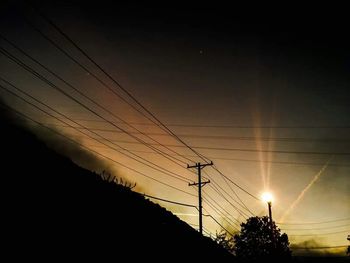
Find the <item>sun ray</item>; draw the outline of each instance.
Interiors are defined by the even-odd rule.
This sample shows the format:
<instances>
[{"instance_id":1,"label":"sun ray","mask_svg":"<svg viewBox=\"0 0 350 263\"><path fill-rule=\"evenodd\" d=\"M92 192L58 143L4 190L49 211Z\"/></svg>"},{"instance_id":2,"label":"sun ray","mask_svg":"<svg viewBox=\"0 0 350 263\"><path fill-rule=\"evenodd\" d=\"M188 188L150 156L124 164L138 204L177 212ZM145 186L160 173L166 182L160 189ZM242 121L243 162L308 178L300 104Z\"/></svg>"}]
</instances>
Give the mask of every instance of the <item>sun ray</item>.
<instances>
[{"instance_id":1,"label":"sun ray","mask_svg":"<svg viewBox=\"0 0 350 263\"><path fill-rule=\"evenodd\" d=\"M266 189L267 185L266 184L265 162L264 161L262 142L259 138L262 137L261 133L261 129L259 127L261 123L260 118L261 117L258 108L255 108L255 110L253 114L254 127L254 132L255 142L256 148L258 152L258 156L260 169L260 173L263 185L263 189L267 190Z\"/></svg>"}]
</instances>

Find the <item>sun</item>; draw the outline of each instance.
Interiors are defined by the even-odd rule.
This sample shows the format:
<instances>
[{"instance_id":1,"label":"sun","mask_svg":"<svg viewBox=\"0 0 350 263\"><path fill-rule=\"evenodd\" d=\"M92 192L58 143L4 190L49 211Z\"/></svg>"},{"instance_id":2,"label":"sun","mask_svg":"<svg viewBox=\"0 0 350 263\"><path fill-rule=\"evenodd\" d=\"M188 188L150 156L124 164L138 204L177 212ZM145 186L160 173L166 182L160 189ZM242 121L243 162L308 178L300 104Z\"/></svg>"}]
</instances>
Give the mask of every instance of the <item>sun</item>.
<instances>
[{"instance_id":1,"label":"sun","mask_svg":"<svg viewBox=\"0 0 350 263\"><path fill-rule=\"evenodd\" d=\"M273 198L272 194L268 192L264 192L261 197L263 198L261 199L265 202L272 202Z\"/></svg>"}]
</instances>

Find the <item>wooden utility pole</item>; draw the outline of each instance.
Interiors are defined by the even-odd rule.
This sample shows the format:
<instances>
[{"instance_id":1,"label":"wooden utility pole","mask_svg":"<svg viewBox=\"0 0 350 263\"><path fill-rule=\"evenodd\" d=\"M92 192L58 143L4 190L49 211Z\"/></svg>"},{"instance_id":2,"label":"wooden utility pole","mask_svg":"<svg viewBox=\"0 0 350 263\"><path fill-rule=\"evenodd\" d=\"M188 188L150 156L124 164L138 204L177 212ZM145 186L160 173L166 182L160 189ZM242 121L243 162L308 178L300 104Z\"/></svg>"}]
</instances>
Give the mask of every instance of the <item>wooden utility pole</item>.
<instances>
[{"instance_id":1,"label":"wooden utility pole","mask_svg":"<svg viewBox=\"0 0 350 263\"><path fill-rule=\"evenodd\" d=\"M269 219L271 234L273 245L274 248L276 248L276 242L274 232L274 230L272 216L272 207L271 209L272 205L270 200L268 203L269 217Z\"/></svg>"},{"instance_id":2,"label":"wooden utility pole","mask_svg":"<svg viewBox=\"0 0 350 263\"><path fill-rule=\"evenodd\" d=\"M203 234L202 215L202 195L201 190L202 192L202 186L203 186L208 183L210 183L210 180L203 182L202 183L201 173L201 169L205 168L204 167L213 165L213 162L204 164L199 163L195 163L197 164L191 166L187 165L187 168L197 168L198 174L198 183L189 183L189 186L198 185L198 189L199 207L199 231L201 235Z\"/></svg>"}]
</instances>

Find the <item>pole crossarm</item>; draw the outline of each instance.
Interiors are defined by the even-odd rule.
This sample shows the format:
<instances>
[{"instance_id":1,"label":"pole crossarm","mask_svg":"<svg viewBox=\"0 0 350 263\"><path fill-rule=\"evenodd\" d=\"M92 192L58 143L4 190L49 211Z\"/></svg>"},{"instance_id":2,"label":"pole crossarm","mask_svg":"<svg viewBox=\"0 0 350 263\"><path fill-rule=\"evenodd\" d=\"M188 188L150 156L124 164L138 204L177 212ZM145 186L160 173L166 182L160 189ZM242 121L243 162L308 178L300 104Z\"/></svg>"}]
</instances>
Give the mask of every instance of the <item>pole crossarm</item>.
<instances>
[{"instance_id":1,"label":"pole crossarm","mask_svg":"<svg viewBox=\"0 0 350 263\"><path fill-rule=\"evenodd\" d=\"M205 184L210 183L210 180L202 182L201 181L202 186L207 185ZM187 185L192 186L196 186L200 184L198 183L197 183L193 182L195 183L190 183Z\"/></svg>"},{"instance_id":2,"label":"pole crossarm","mask_svg":"<svg viewBox=\"0 0 350 263\"><path fill-rule=\"evenodd\" d=\"M200 169L201 169L207 166L212 166L213 164L212 160L210 163L200 164L202 163L197 163L194 165L189 166L191 165L187 165L187 168L198 168L199 165Z\"/></svg>"}]
</instances>

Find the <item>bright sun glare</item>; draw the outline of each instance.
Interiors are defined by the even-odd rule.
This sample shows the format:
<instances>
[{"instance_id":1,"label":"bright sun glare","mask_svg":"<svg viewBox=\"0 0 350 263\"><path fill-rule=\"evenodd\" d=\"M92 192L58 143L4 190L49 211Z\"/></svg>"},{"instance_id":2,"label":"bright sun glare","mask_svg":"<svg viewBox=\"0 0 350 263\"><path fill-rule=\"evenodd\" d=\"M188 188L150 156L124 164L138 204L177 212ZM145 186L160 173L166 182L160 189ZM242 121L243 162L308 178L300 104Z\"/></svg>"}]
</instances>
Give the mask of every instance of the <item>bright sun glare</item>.
<instances>
[{"instance_id":1,"label":"bright sun glare","mask_svg":"<svg viewBox=\"0 0 350 263\"><path fill-rule=\"evenodd\" d=\"M272 202L273 197L271 193L267 192L266 192L262 194L262 200L266 202Z\"/></svg>"}]
</instances>

